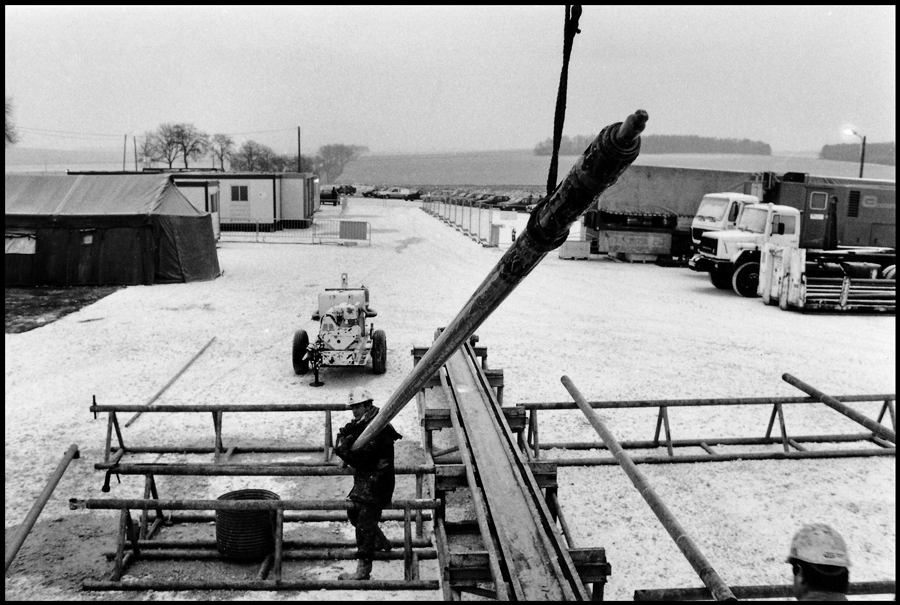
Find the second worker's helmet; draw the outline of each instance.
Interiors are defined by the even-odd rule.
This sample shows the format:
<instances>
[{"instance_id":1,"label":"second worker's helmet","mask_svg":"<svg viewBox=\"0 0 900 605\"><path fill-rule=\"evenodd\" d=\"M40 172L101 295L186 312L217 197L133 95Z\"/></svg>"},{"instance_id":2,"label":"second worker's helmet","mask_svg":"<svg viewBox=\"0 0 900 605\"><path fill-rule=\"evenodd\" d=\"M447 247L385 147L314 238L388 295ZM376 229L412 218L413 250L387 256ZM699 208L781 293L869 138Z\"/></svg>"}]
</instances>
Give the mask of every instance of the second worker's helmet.
<instances>
[{"instance_id":1,"label":"second worker's helmet","mask_svg":"<svg viewBox=\"0 0 900 605\"><path fill-rule=\"evenodd\" d=\"M348 396L348 407L351 406L366 402L372 402L373 398L370 392L365 387L355 387L350 392Z\"/></svg>"},{"instance_id":2,"label":"second worker's helmet","mask_svg":"<svg viewBox=\"0 0 900 605\"><path fill-rule=\"evenodd\" d=\"M803 526L793 537L787 561L791 563L791 559L797 559L808 563L824 565L846 567L850 566L849 556L845 541L834 529L822 522Z\"/></svg>"}]
</instances>

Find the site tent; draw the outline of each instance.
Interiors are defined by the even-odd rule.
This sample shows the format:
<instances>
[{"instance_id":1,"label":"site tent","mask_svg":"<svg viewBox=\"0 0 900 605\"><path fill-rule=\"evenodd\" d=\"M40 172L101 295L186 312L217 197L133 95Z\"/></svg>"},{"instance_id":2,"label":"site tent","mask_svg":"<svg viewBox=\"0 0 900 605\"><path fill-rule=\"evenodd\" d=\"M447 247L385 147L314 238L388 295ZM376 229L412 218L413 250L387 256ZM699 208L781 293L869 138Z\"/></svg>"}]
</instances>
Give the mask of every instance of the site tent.
<instances>
[{"instance_id":1,"label":"site tent","mask_svg":"<svg viewBox=\"0 0 900 605\"><path fill-rule=\"evenodd\" d=\"M50 286L154 284L212 280L220 274L210 214L196 210L166 175L106 175L102 176L42 175L5 175L5 195L6 285L46 285Z\"/></svg>"}]
</instances>

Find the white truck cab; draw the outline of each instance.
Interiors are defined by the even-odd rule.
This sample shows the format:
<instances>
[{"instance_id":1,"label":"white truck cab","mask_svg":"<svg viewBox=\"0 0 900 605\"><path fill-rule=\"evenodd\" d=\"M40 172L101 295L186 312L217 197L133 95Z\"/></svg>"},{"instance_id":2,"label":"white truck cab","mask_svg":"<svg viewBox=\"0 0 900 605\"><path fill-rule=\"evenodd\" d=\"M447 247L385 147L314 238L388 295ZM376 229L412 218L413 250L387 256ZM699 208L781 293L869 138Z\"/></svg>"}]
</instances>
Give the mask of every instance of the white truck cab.
<instances>
[{"instance_id":1,"label":"white truck cab","mask_svg":"<svg viewBox=\"0 0 900 605\"><path fill-rule=\"evenodd\" d=\"M761 244L768 242L781 246L798 246L799 240L800 212L795 208L781 205L756 203L748 205L743 208L734 229L701 234L698 252L688 264L692 270L709 272L713 286L723 289L733 288L736 293L746 297L756 296L759 275Z\"/></svg>"},{"instance_id":2,"label":"white truck cab","mask_svg":"<svg viewBox=\"0 0 900 605\"><path fill-rule=\"evenodd\" d=\"M703 197L691 225L691 238L695 248L699 245L701 237L705 232L730 230L735 228L743 210L746 206L759 203L760 199L756 196L731 192L709 193Z\"/></svg>"}]
</instances>

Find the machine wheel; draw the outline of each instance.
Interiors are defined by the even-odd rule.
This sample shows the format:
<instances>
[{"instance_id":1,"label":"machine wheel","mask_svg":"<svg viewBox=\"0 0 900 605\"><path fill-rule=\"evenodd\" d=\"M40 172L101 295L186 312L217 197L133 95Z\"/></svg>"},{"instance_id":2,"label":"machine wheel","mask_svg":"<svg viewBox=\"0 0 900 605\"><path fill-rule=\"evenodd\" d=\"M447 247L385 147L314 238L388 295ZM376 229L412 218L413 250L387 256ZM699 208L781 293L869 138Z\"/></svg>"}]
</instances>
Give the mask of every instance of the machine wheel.
<instances>
[{"instance_id":1,"label":"machine wheel","mask_svg":"<svg viewBox=\"0 0 900 605\"><path fill-rule=\"evenodd\" d=\"M303 375L309 372L309 360L304 358L307 352L309 344L309 339L306 331L301 329L296 331L293 339L292 356L293 367L296 375Z\"/></svg>"},{"instance_id":2,"label":"machine wheel","mask_svg":"<svg viewBox=\"0 0 900 605\"><path fill-rule=\"evenodd\" d=\"M759 281L760 264L755 262L749 262L741 265L736 269L732 278L732 283L734 291L738 294L744 297L758 297L757 292Z\"/></svg>"},{"instance_id":3,"label":"machine wheel","mask_svg":"<svg viewBox=\"0 0 900 605\"><path fill-rule=\"evenodd\" d=\"M718 289L728 289L732 288L732 277L733 273L729 271L710 271L709 274L711 283Z\"/></svg>"},{"instance_id":4,"label":"machine wheel","mask_svg":"<svg viewBox=\"0 0 900 605\"><path fill-rule=\"evenodd\" d=\"M382 330L375 330L372 339L372 366L374 374L384 374L386 371L386 333Z\"/></svg>"}]
</instances>

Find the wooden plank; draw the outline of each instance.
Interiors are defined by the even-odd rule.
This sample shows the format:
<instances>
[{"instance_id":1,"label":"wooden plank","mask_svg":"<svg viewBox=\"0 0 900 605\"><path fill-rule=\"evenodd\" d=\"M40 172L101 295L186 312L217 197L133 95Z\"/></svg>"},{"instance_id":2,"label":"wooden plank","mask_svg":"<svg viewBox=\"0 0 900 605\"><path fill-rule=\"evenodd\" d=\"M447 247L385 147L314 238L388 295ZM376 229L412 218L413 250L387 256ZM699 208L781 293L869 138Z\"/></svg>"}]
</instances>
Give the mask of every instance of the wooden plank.
<instances>
[{"instance_id":1,"label":"wooden plank","mask_svg":"<svg viewBox=\"0 0 900 605\"><path fill-rule=\"evenodd\" d=\"M421 421L422 426L428 431L437 430L453 427L450 418L450 411L445 408L430 408L425 410L424 418ZM513 432L519 432L525 430L527 423L526 412L524 408L514 407L502 408L508 424Z\"/></svg>"},{"instance_id":2,"label":"wooden plank","mask_svg":"<svg viewBox=\"0 0 900 605\"><path fill-rule=\"evenodd\" d=\"M513 461L516 451L509 451L509 446L515 447L514 441L508 445L490 409L492 404L487 394L483 392L470 366L472 362L459 350L445 363L454 391L459 399L459 409L464 421L469 442L479 472L484 493L491 510L503 512L491 516L510 576L510 581L517 599L558 601L576 599L575 591L584 592L583 587L570 584L551 543L553 536L548 536L525 484L527 478L522 476Z\"/></svg>"}]
</instances>

